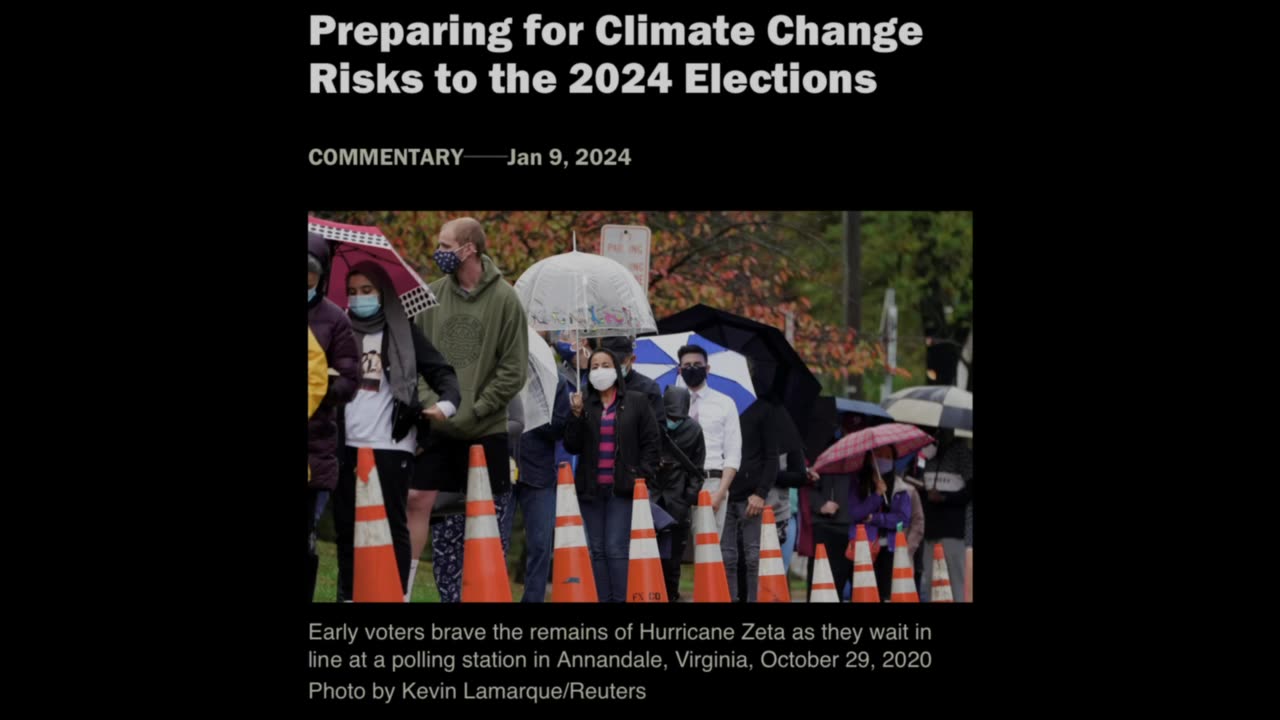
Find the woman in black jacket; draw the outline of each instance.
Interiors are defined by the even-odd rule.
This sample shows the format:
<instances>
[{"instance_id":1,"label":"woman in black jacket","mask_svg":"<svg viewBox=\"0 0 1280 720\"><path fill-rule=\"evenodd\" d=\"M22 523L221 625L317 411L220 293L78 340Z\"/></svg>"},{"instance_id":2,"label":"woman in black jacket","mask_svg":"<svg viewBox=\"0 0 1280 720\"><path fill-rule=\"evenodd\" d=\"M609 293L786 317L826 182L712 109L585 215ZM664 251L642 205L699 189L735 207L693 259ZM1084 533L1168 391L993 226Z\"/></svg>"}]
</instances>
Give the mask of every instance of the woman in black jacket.
<instances>
[{"instance_id":1,"label":"woman in black jacket","mask_svg":"<svg viewBox=\"0 0 1280 720\"><path fill-rule=\"evenodd\" d=\"M640 393L627 391L616 357L607 349L593 351L590 362L588 395L585 399L580 391L571 395L571 416L565 430L564 446L567 451L579 456L575 478L599 599L603 602L624 602L626 597L633 495L636 478L652 480L659 464L660 438L655 418L646 397Z\"/></svg>"}]
</instances>

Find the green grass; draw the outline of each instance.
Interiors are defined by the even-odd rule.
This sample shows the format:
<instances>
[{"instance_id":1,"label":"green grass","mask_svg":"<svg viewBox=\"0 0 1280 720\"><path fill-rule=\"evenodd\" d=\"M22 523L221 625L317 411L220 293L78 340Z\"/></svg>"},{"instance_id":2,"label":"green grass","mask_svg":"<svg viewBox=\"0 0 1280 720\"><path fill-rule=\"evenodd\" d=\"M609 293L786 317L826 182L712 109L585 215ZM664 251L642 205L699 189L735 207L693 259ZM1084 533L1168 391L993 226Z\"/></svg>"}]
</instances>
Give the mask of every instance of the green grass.
<instances>
[{"instance_id":1,"label":"green grass","mask_svg":"<svg viewBox=\"0 0 1280 720\"><path fill-rule=\"evenodd\" d=\"M682 565L680 588L682 598L688 601L692 601L694 589L694 566L691 564ZM806 597L805 586L805 580L789 577L789 587L793 602L798 598L803 599Z\"/></svg>"},{"instance_id":2,"label":"green grass","mask_svg":"<svg viewBox=\"0 0 1280 720\"><path fill-rule=\"evenodd\" d=\"M316 542L319 564L315 593L313 597L313 602L334 602L336 598L337 574L336 543L320 540ZM432 563L427 560L421 560L415 578L412 597L412 602L439 603L440 598L432 570ZM682 597L687 601L691 601L693 596L694 568L690 563L682 566L680 589ZM793 600L805 598L804 581L793 577L789 579ZM511 582L513 600L518 601L523 596L524 588L523 583ZM426 558L431 556L430 543L422 556ZM548 587L548 600L551 591Z\"/></svg>"},{"instance_id":3,"label":"green grass","mask_svg":"<svg viewBox=\"0 0 1280 720\"><path fill-rule=\"evenodd\" d=\"M321 540L316 542L319 564L315 593L313 597L313 602L335 602L337 595L337 564L335 543ZM432 562L423 559L419 564L415 578L411 602L427 602L436 603L440 602L440 596L434 578ZM523 594L523 584L511 582L513 599L519 600ZM423 556L430 557L431 551L429 542Z\"/></svg>"}]
</instances>

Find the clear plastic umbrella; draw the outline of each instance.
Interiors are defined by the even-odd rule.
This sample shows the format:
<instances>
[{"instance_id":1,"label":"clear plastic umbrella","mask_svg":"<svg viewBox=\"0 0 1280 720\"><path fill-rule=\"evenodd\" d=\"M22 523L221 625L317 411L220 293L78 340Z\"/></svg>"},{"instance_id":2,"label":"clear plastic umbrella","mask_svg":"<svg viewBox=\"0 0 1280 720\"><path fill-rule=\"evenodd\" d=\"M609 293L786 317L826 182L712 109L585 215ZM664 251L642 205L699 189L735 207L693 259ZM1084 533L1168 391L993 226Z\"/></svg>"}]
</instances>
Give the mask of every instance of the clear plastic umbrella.
<instances>
[{"instance_id":1,"label":"clear plastic umbrella","mask_svg":"<svg viewBox=\"0 0 1280 720\"><path fill-rule=\"evenodd\" d=\"M657 333L657 325L644 290L629 269L613 259L596 254L579 252L575 249L537 262L522 274L514 286L527 315L529 327L536 331L570 332L579 337L605 337Z\"/></svg>"},{"instance_id":2,"label":"clear plastic umbrella","mask_svg":"<svg viewBox=\"0 0 1280 720\"><path fill-rule=\"evenodd\" d=\"M574 331L582 337L601 337L657 333L657 325L645 293L630 270L610 257L575 251L540 260L522 274L514 286L527 313L529 326L538 331Z\"/></svg>"}]
</instances>

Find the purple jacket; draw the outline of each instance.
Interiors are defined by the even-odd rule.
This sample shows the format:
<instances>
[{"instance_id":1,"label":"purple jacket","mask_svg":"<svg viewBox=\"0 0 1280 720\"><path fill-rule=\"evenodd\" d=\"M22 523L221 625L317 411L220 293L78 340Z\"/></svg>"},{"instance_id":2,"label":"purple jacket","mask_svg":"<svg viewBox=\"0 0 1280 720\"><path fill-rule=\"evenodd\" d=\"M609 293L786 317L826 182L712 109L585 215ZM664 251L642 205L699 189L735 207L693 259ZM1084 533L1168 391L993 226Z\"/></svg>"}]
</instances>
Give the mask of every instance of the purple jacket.
<instances>
[{"instance_id":1,"label":"purple jacket","mask_svg":"<svg viewBox=\"0 0 1280 720\"><path fill-rule=\"evenodd\" d=\"M309 421L308 432L309 453L308 462L311 472L311 488L317 489L335 490L338 476L338 444L337 407L352 400L358 388L358 372L360 355L350 322L345 312L325 296L329 266L329 254L327 243L322 236L309 232L309 253L317 257L325 269L314 300L308 304L308 322L310 329L325 352L329 368L339 374L330 376L329 390L316 413Z\"/></svg>"},{"instance_id":2,"label":"purple jacket","mask_svg":"<svg viewBox=\"0 0 1280 720\"><path fill-rule=\"evenodd\" d=\"M905 491L898 492L892 495L888 511L884 511L882 504L882 496L872 493L867 499L859 499L855 489L850 490L850 516L851 520L849 537L852 541L856 536L856 525L865 524L868 540L871 545L877 544L881 533L888 532L888 549L893 552L896 542L896 527L901 522L905 533L908 528L911 515L911 502L909 494ZM871 522L866 522L867 515L871 515Z\"/></svg>"}]
</instances>

